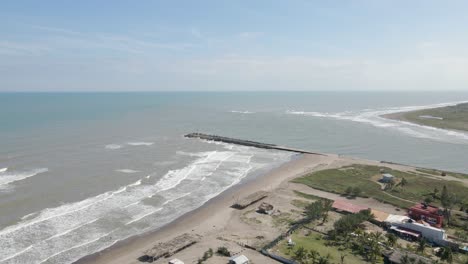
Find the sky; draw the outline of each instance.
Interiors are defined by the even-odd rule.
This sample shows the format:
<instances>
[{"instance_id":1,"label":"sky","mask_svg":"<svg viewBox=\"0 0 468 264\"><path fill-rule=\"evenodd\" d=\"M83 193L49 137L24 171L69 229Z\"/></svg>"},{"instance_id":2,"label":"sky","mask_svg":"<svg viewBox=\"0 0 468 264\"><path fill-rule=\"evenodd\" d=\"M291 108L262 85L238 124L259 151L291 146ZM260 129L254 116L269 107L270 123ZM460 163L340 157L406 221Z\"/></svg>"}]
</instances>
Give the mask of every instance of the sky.
<instances>
[{"instance_id":1,"label":"sky","mask_svg":"<svg viewBox=\"0 0 468 264\"><path fill-rule=\"evenodd\" d=\"M263 0L163 1L79 0L42 1L6 0L0 3L0 91L219 91L308 90L331 91L356 90L378 90L404 91L408 90L463 91L468 89L468 1L396 0L317 1L297 0Z\"/></svg>"}]
</instances>

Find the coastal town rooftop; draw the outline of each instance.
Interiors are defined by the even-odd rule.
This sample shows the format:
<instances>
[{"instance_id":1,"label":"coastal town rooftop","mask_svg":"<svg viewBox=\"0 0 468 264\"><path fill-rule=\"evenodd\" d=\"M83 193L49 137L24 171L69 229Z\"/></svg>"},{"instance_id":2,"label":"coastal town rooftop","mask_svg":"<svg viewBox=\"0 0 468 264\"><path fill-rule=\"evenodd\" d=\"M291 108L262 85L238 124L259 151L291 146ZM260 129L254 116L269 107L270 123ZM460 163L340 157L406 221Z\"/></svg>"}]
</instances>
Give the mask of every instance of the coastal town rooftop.
<instances>
[{"instance_id":1,"label":"coastal town rooftop","mask_svg":"<svg viewBox=\"0 0 468 264\"><path fill-rule=\"evenodd\" d=\"M344 200L335 200L332 206L336 211L338 211L350 213L357 213L363 210L366 210L370 208L366 207L350 203Z\"/></svg>"}]
</instances>

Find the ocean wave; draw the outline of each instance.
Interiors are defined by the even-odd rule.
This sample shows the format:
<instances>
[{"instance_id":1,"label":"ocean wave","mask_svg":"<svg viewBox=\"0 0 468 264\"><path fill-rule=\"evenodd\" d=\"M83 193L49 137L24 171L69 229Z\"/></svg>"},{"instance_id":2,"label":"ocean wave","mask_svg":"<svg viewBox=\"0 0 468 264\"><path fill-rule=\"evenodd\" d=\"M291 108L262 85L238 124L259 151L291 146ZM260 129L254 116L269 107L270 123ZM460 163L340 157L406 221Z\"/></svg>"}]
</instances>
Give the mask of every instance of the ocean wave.
<instances>
[{"instance_id":1,"label":"ocean wave","mask_svg":"<svg viewBox=\"0 0 468 264\"><path fill-rule=\"evenodd\" d=\"M4 168L0 168L0 173L3 173L7 171L9 169L6 167Z\"/></svg>"},{"instance_id":2,"label":"ocean wave","mask_svg":"<svg viewBox=\"0 0 468 264\"><path fill-rule=\"evenodd\" d=\"M252 114L256 112L246 111L233 110L229 111L232 113L247 114Z\"/></svg>"},{"instance_id":3,"label":"ocean wave","mask_svg":"<svg viewBox=\"0 0 468 264\"><path fill-rule=\"evenodd\" d=\"M109 144L105 146L105 148L110 150L114 150L122 148L122 145L116 144Z\"/></svg>"},{"instance_id":4,"label":"ocean wave","mask_svg":"<svg viewBox=\"0 0 468 264\"><path fill-rule=\"evenodd\" d=\"M12 183L23 180L48 171L48 169L46 168L38 168L40 169L29 170L31 171L19 172L14 172L6 171L6 170L0 174L0 188L5 187Z\"/></svg>"},{"instance_id":5,"label":"ocean wave","mask_svg":"<svg viewBox=\"0 0 468 264\"><path fill-rule=\"evenodd\" d=\"M132 174L140 172L141 171L129 169L118 169L114 171L128 174Z\"/></svg>"},{"instance_id":6,"label":"ocean wave","mask_svg":"<svg viewBox=\"0 0 468 264\"><path fill-rule=\"evenodd\" d=\"M127 142L127 145L134 146L150 146L154 144L154 142Z\"/></svg>"},{"instance_id":7,"label":"ocean wave","mask_svg":"<svg viewBox=\"0 0 468 264\"><path fill-rule=\"evenodd\" d=\"M0 230L0 254L7 263L69 263L85 255L93 253L122 239L159 226L170 221L179 215L195 208L232 186L238 183L252 171L268 165L267 163L256 163L252 162L253 155L260 155L263 160L276 160L278 154L274 152L251 149L201 152L194 160L179 169L169 171L162 177L154 182L141 179L118 188L81 201L66 204L53 208L48 208L25 217L18 223ZM284 158L290 157L290 153L283 153Z\"/></svg>"},{"instance_id":8,"label":"ocean wave","mask_svg":"<svg viewBox=\"0 0 468 264\"><path fill-rule=\"evenodd\" d=\"M453 143L457 143L468 144L468 134L463 132L443 129L421 125L409 122L385 118L384 115L403 112L442 107L454 105L467 102L468 101L461 101L459 102L441 103L437 104L418 106L392 107L373 109L367 109L355 111L348 111L332 113L328 112L302 111L298 111L290 110L286 111L287 114L309 116L311 117L324 118L349 121L368 124L379 128L383 128L404 133L413 137L428 139Z\"/></svg>"}]
</instances>

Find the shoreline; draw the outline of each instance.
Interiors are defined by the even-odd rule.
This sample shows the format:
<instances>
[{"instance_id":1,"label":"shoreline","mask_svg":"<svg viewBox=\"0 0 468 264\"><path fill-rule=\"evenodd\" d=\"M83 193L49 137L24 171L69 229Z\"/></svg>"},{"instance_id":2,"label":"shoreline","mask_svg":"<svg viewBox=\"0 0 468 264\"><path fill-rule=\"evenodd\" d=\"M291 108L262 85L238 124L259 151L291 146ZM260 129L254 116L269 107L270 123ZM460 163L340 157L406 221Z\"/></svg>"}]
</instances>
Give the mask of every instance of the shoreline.
<instances>
[{"instance_id":1,"label":"shoreline","mask_svg":"<svg viewBox=\"0 0 468 264\"><path fill-rule=\"evenodd\" d=\"M282 184L296 177L309 173L321 165L321 161L327 160L329 163L339 158L337 155L326 155L302 154L297 156L293 156L291 160L278 166L274 167L267 172L233 186L194 210L184 214L168 224L156 230L133 236L117 242L113 245L101 251L85 256L74 262L78 264L103 263L142 263L137 260L142 255L144 251L153 247L156 243L169 240L174 237L183 233L200 234L205 237L208 234L224 229L222 224L228 222L232 214L236 209L229 207L240 197L244 197L252 193L260 190L271 191L276 189ZM267 186L265 182L269 183Z\"/></svg>"},{"instance_id":2,"label":"shoreline","mask_svg":"<svg viewBox=\"0 0 468 264\"><path fill-rule=\"evenodd\" d=\"M397 112L380 115L381 118L393 120L407 123L424 127L439 129L461 133L468 133L468 120L460 114L466 114L468 110L466 101L452 105L444 106L427 108L416 110Z\"/></svg>"}]
</instances>

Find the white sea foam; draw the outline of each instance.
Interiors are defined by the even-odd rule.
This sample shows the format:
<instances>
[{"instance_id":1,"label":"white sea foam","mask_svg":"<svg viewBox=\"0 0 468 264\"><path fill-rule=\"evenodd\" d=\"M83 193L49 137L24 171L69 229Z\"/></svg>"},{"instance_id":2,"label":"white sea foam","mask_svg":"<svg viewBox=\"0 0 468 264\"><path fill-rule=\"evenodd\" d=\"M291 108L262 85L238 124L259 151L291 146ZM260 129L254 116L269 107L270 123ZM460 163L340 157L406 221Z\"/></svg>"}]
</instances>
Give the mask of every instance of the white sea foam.
<instances>
[{"instance_id":1,"label":"white sea foam","mask_svg":"<svg viewBox=\"0 0 468 264\"><path fill-rule=\"evenodd\" d=\"M29 170L31 171L18 172L6 171L0 174L0 188L5 187L12 183L23 180L48 171L48 169L46 168L38 168L40 169Z\"/></svg>"},{"instance_id":2,"label":"white sea foam","mask_svg":"<svg viewBox=\"0 0 468 264\"><path fill-rule=\"evenodd\" d=\"M20 218L22 219L20 220L24 220L32 217L33 216L37 215L38 213L39 212L34 212L29 214L28 214Z\"/></svg>"},{"instance_id":3,"label":"white sea foam","mask_svg":"<svg viewBox=\"0 0 468 264\"><path fill-rule=\"evenodd\" d=\"M363 123L376 127L383 128L404 133L411 136L416 137L448 142L468 144L468 134L463 132L443 129L428 126L420 125L414 123L390 119L382 117L383 115L402 112L441 107L453 105L466 102L466 101L445 103L420 106L394 107L375 109L368 109L357 111L348 111L332 113L324 112L309 112L288 110L287 114L310 116L311 117L326 118Z\"/></svg>"},{"instance_id":4,"label":"white sea foam","mask_svg":"<svg viewBox=\"0 0 468 264\"><path fill-rule=\"evenodd\" d=\"M118 169L114 171L119 172L120 172L128 174L132 174L140 172L141 171L129 169Z\"/></svg>"},{"instance_id":5,"label":"white sea foam","mask_svg":"<svg viewBox=\"0 0 468 264\"><path fill-rule=\"evenodd\" d=\"M5 172L9 169L6 167L4 168L0 168L0 174Z\"/></svg>"},{"instance_id":6,"label":"white sea foam","mask_svg":"<svg viewBox=\"0 0 468 264\"><path fill-rule=\"evenodd\" d=\"M197 207L241 180L253 170L266 166L266 163L255 163L250 160L257 154L264 160L276 160L279 154L265 150L255 150L251 148L232 148L225 151L212 151L193 154L195 159L184 167L176 170L171 170L153 184L141 179L112 191L109 191L87 199L53 208L46 209L26 216L18 223L0 230L0 255L9 263L69 263L84 255L92 253L119 240L146 230L158 227L181 214ZM284 159L291 154L282 154ZM152 199L148 203L145 199Z\"/></svg>"},{"instance_id":7,"label":"white sea foam","mask_svg":"<svg viewBox=\"0 0 468 264\"><path fill-rule=\"evenodd\" d=\"M255 112L248 111L244 111L234 110L229 111L232 113L247 114L252 114Z\"/></svg>"},{"instance_id":8,"label":"white sea foam","mask_svg":"<svg viewBox=\"0 0 468 264\"><path fill-rule=\"evenodd\" d=\"M134 146L150 146L154 144L154 142L128 142L127 145Z\"/></svg>"},{"instance_id":9,"label":"white sea foam","mask_svg":"<svg viewBox=\"0 0 468 264\"><path fill-rule=\"evenodd\" d=\"M122 146L118 144L109 144L105 146L105 148L110 150L114 150L122 148Z\"/></svg>"}]
</instances>

